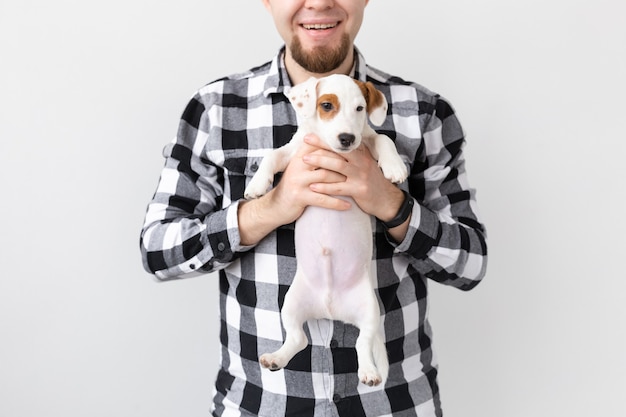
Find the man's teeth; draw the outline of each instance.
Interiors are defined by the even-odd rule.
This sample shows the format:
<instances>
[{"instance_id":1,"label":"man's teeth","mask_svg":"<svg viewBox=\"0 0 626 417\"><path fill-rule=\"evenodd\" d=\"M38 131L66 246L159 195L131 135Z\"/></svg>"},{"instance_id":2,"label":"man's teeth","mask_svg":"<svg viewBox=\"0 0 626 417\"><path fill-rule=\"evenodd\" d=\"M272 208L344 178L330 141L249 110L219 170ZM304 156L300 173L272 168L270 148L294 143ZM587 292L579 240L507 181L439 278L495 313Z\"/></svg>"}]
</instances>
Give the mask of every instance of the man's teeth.
<instances>
[{"instance_id":1,"label":"man's teeth","mask_svg":"<svg viewBox=\"0 0 626 417\"><path fill-rule=\"evenodd\" d=\"M305 24L302 26L306 29L312 29L317 30L333 28L337 25L335 24Z\"/></svg>"}]
</instances>

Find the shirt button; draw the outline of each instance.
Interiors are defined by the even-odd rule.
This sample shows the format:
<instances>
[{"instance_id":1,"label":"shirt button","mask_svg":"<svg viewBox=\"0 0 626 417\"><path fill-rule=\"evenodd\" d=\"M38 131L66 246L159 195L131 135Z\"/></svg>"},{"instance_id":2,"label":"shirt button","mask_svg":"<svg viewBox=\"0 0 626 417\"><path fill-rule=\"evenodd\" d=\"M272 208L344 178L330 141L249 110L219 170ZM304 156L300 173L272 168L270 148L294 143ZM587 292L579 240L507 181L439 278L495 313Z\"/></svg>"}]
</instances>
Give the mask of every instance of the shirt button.
<instances>
[{"instance_id":1,"label":"shirt button","mask_svg":"<svg viewBox=\"0 0 626 417\"><path fill-rule=\"evenodd\" d=\"M189 267L190 269L195 270L196 267L195 264L190 264Z\"/></svg>"},{"instance_id":2,"label":"shirt button","mask_svg":"<svg viewBox=\"0 0 626 417\"><path fill-rule=\"evenodd\" d=\"M332 339L330 343L330 347L334 349L338 347L339 346L339 342L335 339Z\"/></svg>"},{"instance_id":3,"label":"shirt button","mask_svg":"<svg viewBox=\"0 0 626 417\"><path fill-rule=\"evenodd\" d=\"M342 399L342 397L338 394L334 394L333 398L333 402L336 403L340 402Z\"/></svg>"},{"instance_id":4,"label":"shirt button","mask_svg":"<svg viewBox=\"0 0 626 417\"><path fill-rule=\"evenodd\" d=\"M223 242L220 242L217 247L218 251L225 251L223 250L227 247L226 246Z\"/></svg>"},{"instance_id":5,"label":"shirt button","mask_svg":"<svg viewBox=\"0 0 626 417\"><path fill-rule=\"evenodd\" d=\"M252 172L256 172L258 170L258 166L256 162L254 162L251 166L251 170Z\"/></svg>"}]
</instances>

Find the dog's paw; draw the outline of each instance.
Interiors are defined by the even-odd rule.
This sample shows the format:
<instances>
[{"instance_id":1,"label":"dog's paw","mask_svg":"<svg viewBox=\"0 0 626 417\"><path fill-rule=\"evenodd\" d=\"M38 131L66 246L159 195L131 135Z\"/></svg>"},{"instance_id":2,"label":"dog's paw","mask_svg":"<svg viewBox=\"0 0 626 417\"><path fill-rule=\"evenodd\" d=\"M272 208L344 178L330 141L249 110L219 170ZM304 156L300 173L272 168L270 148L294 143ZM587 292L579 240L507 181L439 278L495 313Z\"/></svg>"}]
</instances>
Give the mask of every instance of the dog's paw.
<instances>
[{"instance_id":1,"label":"dog's paw","mask_svg":"<svg viewBox=\"0 0 626 417\"><path fill-rule=\"evenodd\" d=\"M368 368L360 367L358 371L358 375L360 382L371 387L377 386L383 382L383 379L378 372L376 368Z\"/></svg>"},{"instance_id":2,"label":"dog's paw","mask_svg":"<svg viewBox=\"0 0 626 417\"><path fill-rule=\"evenodd\" d=\"M397 153L392 155L382 156L379 159L378 164L382 171L385 177L389 180L394 183L400 183L404 181L408 176L408 170L401 157Z\"/></svg>"},{"instance_id":3,"label":"dog's paw","mask_svg":"<svg viewBox=\"0 0 626 417\"><path fill-rule=\"evenodd\" d=\"M392 164L391 163L383 164L379 164L382 170L385 177L389 180L394 183L402 183L408 176L408 170L401 160Z\"/></svg>"},{"instance_id":4,"label":"dog's paw","mask_svg":"<svg viewBox=\"0 0 626 417\"><path fill-rule=\"evenodd\" d=\"M272 353L268 353L262 355L259 359L260 364L265 368L271 371L277 371L281 369L286 365L276 354Z\"/></svg>"},{"instance_id":5,"label":"dog's paw","mask_svg":"<svg viewBox=\"0 0 626 417\"><path fill-rule=\"evenodd\" d=\"M244 197L247 199L252 199L260 197L264 195L272 184L272 178L264 178L260 176L255 175L249 184L244 191Z\"/></svg>"}]
</instances>

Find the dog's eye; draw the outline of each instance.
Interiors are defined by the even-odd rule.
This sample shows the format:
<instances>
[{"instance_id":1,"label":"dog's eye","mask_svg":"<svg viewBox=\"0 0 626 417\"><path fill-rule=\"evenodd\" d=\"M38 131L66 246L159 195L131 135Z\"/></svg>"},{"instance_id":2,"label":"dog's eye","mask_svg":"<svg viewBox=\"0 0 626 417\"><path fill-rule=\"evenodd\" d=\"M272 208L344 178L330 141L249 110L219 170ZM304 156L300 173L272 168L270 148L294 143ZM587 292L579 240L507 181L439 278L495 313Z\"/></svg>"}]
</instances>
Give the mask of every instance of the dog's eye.
<instances>
[{"instance_id":1,"label":"dog's eye","mask_svg":"<svg viewBox=\"0 0 626 417\"><path fill-rule=\"evenodd\" d=\"M358 106L356 109L357 112L360 112L364 110L364 106Z\"/></svg>"},{"instance_id":2,"label":"dog's eye","mask_svg":"<svg viewBox=\"0 0 626 417\"><path fill-rule=\"evenodd\" d=\"M321 107L324 111L329 112L333 110L334 108L333 104L330 102L324 102L320 104Z\"/></svg>"}]
</instances>

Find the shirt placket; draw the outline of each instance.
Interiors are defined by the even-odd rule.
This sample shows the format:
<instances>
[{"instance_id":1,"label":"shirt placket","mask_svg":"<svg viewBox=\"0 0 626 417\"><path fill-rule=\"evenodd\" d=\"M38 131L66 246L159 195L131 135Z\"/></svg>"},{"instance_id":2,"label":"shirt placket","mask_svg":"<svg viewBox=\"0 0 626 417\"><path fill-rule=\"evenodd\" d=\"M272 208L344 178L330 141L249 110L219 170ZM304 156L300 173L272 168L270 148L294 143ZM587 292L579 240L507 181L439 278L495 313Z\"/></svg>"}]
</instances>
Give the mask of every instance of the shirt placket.
<instances>
[{"instance_id":1,"label":"shirt placket","mask_svg":"<svg viewBox=\"0 0 626 417\"><path fill-rule=\"evenodd\" d=\"M346 396L347 383L346 374L337 374L333 372L332 381L333 379L333 389L328 398L334 404L333 411L333 416L338 416L338 410L345 406L347 401ZM341 322L335 320L333 327L333 332L328 351L329 351L329 359L331 363L331 366L334 370L333 362L335 357L334 350L343 348L345 346L346 326Z\"/></svg>"},{"instance_id":2,"label":"shirt placket","mask_svg":"<svg viewBox=\"0 0 626 417\"><path fill-rule=\"evenodd\" d=\"M324 407L324 417L337 416L335 409L333 405L334 381L332 376L333 370L333 358L331 346L335 344L333 337L334 328L332 320L323 319L319 320L312 320L308 322L312 345L317 346L314 350L312 361L313 360L312 376L314 380L315 397L318 401L326 399L328 402L328 407Z\"/></svg>"}]
</instances>

